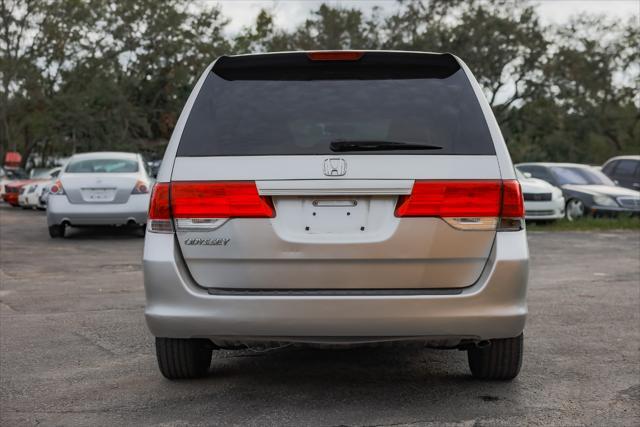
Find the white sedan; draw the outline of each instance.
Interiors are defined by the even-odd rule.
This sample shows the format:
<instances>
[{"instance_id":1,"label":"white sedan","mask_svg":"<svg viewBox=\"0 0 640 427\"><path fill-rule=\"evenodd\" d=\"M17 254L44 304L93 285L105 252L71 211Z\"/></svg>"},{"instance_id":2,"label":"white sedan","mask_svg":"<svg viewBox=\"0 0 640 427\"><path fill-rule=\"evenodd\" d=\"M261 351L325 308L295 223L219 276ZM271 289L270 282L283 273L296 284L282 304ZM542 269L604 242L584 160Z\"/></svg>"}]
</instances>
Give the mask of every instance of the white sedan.
<instances>
[{"instance_id":1,"label":"white sedan","mask_svg":"<svg viewBox=\"0 0 640 427\"><path fill-rule=\"evenodd\" d=\"M565 200L563 196L562 190L552 185L541 179L531 178L529 174L524 174L516 169L516 173L521 186L524 199L526 220L538 220L543 221L556 220L564 217L565 211Z\"/></svg>"},{"instance_id":2,"label":"white sedan","mask_svg":"<svg viewBox=\"0 0 640 427\"><path fill-rule=\"evenodd\" d=\"M26 185L21 188L18 201L20 206L24 208L35 208L43 210L46 208L46 197L48 194L48 189L55 181L61 170L60 166L52 169L40 171L40 173L32 175L34 182Z\"/></svg>"},{"instance_id":3,"label":"white sedan","mask_svg":"<svg viewBox=\"0 0 640 427\"><path fill-rule=\"evenodd\" d=\"M46 209L46 203L43 197L48 188L52 183L51 181L45 181L41 182L38 182L24 186L25 190L19 197L19 201L20 205L26 208L36 208L42 210Z\"/></svg>"}]
</instances>

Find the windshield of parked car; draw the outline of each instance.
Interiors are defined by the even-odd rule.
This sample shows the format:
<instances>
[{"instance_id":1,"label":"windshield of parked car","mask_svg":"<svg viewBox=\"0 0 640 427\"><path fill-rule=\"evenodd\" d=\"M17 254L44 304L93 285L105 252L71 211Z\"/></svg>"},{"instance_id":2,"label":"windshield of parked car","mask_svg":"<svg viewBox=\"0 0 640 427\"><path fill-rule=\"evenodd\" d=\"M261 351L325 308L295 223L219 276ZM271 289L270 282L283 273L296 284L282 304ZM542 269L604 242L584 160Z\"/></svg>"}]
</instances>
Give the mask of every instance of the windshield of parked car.
<instances>
[{"instance_id":1,"label":"windshield of parked car","mask_svg":"<svg viewBox=\"0 0 640 427\"><path fill-rule=\"evenodd\" d=\"M50 169L42 168L35 168L30 171L30 177L33 179L46 179L50 178Z\"/></svg>"},{"instance_id":2,"label":"windshield of parked car","mask_svg":"<svg viewBox=\"0 0 640 427\"><path fill-rule=\"evenodd\" d=\"M550 167L551 171L559 185L573 184L578 185L616 185L608 177L599 171L593 169L578 167Z\"/></svg>"},{"instance_id":3,"label":"windshield of parked car","mask_svg":"<svg viewBox=\"0 0 640 427\"><path fill-rule=\"evenodd\" d=\"M85 159L71 160L64 173L132 173L138 171L138 162L132 159L102 158L97 159Z\"/></svg>"}]
</instances>

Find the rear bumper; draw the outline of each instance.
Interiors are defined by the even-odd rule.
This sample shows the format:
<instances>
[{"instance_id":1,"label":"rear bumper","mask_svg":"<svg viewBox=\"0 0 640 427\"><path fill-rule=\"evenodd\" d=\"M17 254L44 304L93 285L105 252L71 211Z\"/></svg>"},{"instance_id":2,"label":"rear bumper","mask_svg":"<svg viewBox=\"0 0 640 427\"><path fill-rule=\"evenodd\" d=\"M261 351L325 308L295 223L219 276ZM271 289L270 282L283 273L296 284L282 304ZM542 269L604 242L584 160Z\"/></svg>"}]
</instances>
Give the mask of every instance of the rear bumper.
<instances>
[{"instance_id":1,"label":"rear bumper","mask_svg":"<svg viewBox=\"0 0 640 427\"><path fill-rule=\"evenodd\" d=\"M47 222L49 226L60 224L66 221L73 225L124 225L132 220L139 224L145 224L147 220L147 213L149 201L149 194L142 194L138 195L131 195L126 203L118 204L103 203L87 204L71 204L65 195L49 195L47 203Z\"/></svg>"},{"instance_id":2,"label":"rear bumper","mask_svg":"<svg viewBox=\"0 0 640 427\"><path fill-rule=\"evenodd\" d=\"M241 341L264 340L306 342L326 342L332 338L341 342L384 341L402 339L484 339L515 337L522 332L527 314L526 295L529 257L525 231L498 233L490 258L481 276L475 284L455 294L421 295L412 294L374 295L232 295L212 295L194 283L183 263L173 235L147 233L144 254L144 275L147 303L145 311L147 323L153 335L162 337L185 338L198 337L224 341Z\"/></svg>"}]
</instances>

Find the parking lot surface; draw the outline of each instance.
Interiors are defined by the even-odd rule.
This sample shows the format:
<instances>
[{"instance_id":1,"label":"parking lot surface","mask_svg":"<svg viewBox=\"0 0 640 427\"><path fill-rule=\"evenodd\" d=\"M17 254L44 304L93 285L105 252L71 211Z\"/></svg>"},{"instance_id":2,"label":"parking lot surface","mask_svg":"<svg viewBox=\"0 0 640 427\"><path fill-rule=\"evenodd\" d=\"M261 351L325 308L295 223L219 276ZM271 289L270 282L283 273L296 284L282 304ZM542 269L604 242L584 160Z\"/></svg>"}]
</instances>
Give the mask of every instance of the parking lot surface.
<instances>
[{"instance_id":1,"label":"parking lot surface","mask_svg":"<svg viewBox=\"0 0 640 427\"><path fill-rule=\"evenodd\" d=\"M446 425L463 426L500 425L640 425L640 232L578 233L530 233L531 265L529 299L530 315L526 329L524 365L520 376L511 383L478 382L469 376L465 352L392 347L339 350L288 348L263 353L248 351L215 352L210 377L196 381L168 382L157 370L152 339L143 320L144 297L141 264L143 239L123 229L74 229L68 239L49 239L43 213L10 208L0 203L0 425L107 425L111 424L353 426Z\"/></svg>"}]
</instances>

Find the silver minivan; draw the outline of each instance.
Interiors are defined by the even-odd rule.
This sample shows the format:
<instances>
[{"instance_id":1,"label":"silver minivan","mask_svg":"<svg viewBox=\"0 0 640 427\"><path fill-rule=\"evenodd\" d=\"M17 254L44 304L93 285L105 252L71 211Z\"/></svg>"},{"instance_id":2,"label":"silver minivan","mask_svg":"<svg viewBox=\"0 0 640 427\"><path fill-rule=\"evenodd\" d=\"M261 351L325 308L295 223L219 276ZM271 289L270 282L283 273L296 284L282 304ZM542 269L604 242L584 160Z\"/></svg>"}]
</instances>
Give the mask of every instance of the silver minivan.
<instances>
[{"instance_id":1,"label":"silver minivan","mask_svg":"<svg viewBox=\"0 0 640 427\"><path fill-rule=\"evenodd\" d=\"M322 51L223 56L210 65L199 79L182 112L166 151L151 199L144 254L147 323L155 339L160 372L169 379L201 377L209 371L213 350L250 347L269 348L291 344L334 345L361 345L388 342L412 342L429 347L466 350L472 375L481 379L511 379L518 375L522 360L529 255L525 231L522 194L503 137L479 85L465 64L452 54L384 51Z\"/></svg>"}]
</instances>

